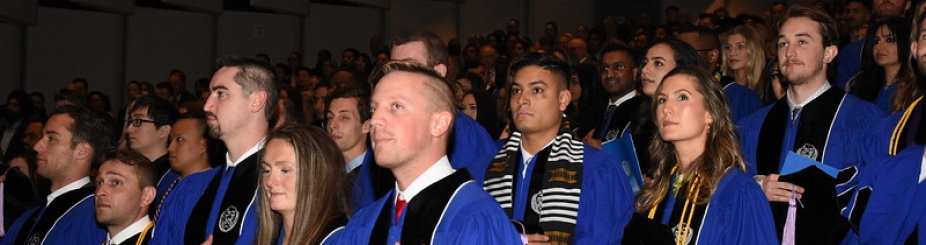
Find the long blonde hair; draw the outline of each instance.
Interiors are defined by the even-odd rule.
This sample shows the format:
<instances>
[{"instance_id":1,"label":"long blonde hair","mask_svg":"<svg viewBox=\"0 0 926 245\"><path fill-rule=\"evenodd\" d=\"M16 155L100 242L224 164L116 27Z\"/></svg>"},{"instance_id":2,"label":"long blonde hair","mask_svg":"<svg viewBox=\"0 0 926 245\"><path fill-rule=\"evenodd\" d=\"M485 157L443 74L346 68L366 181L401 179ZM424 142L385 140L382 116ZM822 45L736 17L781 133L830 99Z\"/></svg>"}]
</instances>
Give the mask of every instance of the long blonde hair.
<instances>
[{"instance_id":1,"label":"long blonde hair","mask_svg":"<svg viewBox=\"0 0 926 245\"><path fill-rule=\"evenodd\" d=\"M319 244L327 234L323 234L329 221L340 216L349 214L349 190L348 179L344 170L344 160L343 155L332 139L320 129L312 126L288 125L270 134L268 140L283 140L289 143L294 148L298 168L297 193L294 222L288 244ZM257 244L273 244L278 238L282 222L282 218L280 214L270 209L270 202L264 188L259 188L259 214ZM265 181L262 174L260 184Z\"/></svg>"},{"instance_id":2,"label":"long blonde hair","mask_svg":"<svg viewBox=\"0 0 926 245\"><path fill-rule=\"evenodd\" d=\"M703 95L703 104L706 110L711 114L713 121L709 126L708 138L705 143L704 153L693 161L690 168L681 174L702 178L697 197L697 204L701 205L707 203L714 193L716 186L724 175L734 167L745 172L745 162L742 157L741 149L735 138L738 134L734 125L731 120L729 107L719 83L713 80L713 77L700 67L685 66L675 68L667 74L663 80L673 76L685 76L695 81L697 91ZM664 140L658 133L651 142L649 149L652 161L655 165L654 179L645 185L635 201L635 207L638 212L644 213L658 205L664 198L669 189L672 176L677 163L675 146L670 142ZM653 118L655 118L657 104L655 99L652 105ZM656 90L662 90L663 82Z\"/></svg>"},{"instance_id":3,"label":"long blonde hair","mask_svg":"<svg viewBox=\"0 0 926 245\"><path fill-rule=\"evenodd\" d=\"M766 63L765 50L762 48L765 43L764 36L754 27L750 25L741 25L731 29L728 33L728 37L734 35L739 35L743 36L747 51L749 52L747 63L745 68L746 72L746 81L736 81L739 82L745 82L746 87L760 95L764 94L765 87L765 80L762 75ZM726 54L726 43L724 43L722 48L723 54L722 70L725 75L731 76L735 73L729 66Z\"/></svg>"}]
</instances>

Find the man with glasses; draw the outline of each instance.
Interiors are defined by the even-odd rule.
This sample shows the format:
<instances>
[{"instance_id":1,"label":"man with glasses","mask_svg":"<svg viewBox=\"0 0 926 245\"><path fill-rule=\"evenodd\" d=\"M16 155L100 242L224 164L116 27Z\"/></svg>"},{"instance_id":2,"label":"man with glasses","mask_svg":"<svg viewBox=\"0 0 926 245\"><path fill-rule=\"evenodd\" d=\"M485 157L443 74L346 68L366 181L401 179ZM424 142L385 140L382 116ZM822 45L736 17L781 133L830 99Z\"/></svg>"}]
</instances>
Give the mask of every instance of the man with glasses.
<instances>
[{"instance_id":1,"label":"man with glasses","mask_svg":"<svg viewBox=\"0 0 926 245\"><path fill-rule=\"evenodd\" d=\"M129 116L125 123L126 139L130 148L145 156L154 164L155 168L156 180L160 180L163 175L170 169L168 158L168 140L172 125L179 115L178 110L172 103L168 101L155 96L146 96L136 100L135 104L130 110Z\"/></svg>"},{"instance_id":2,"label":"man with glasses","mask_svg":"<svg viewBox=\"0 0 926 245\"><path fill-rule=\"evenodd\" d=\"M583 142L601 150L601 142L617 139L629 133L632 138L638 158L641 171L645 174L648 170L649 162L647 149L653 130L649 112L650 99L636 90L638 82L634 75L636 67L635 58L631 49L625 45L611 44L603 48L599 58L601 65L598 66L601 82L608 99L606 104L599 108L602 114L600 124L583 138Z\"/></svg>"}]
</instances>

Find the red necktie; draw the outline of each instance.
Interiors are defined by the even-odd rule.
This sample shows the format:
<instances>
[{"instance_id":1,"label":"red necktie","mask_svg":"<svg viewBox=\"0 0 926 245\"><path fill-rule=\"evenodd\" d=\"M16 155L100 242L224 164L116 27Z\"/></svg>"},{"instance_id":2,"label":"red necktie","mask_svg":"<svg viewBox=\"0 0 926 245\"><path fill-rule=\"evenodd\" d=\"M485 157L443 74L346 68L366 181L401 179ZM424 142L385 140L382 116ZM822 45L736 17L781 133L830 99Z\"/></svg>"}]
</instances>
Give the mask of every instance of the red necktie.
<instances>
[{"instance_id":1,"label":"red necktie","mask_svg":"<svg viewBox=\"0 0 926 245\"><path fill-rule=\"evenodd\" d=\"M395 220L397 224L401 216L402 212L404 209L407 203L401 196L397 196L397 200L395 205L396 207L396 213Z\"/></svg>"}]
</instances>

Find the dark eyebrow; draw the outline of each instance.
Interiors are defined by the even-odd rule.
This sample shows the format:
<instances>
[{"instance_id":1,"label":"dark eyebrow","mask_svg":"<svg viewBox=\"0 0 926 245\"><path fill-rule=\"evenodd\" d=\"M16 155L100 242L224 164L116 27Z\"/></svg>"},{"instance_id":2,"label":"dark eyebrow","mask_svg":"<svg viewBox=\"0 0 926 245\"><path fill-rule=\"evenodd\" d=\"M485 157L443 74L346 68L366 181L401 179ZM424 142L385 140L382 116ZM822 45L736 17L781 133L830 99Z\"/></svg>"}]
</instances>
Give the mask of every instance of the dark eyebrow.
<instances>
[{"instance_id":1,"label":"dark eyebrow","mask_svg":"<svg viewBox=\"0 0 926 245\"><path fill-rule=\"evenodd\" d=\"M536 81L534 81L527 84L529 85L546 85L546 82L542 80L538 80Z\"/></svg>"},{"instance_id":2,"label":"dark eyebrow","mask_svg":"<svg viewBox=\"0 0 926 245\"><path fill-rule=\"evenodd\" d=\"M215 86L211 88L213 92L214 91L219 89L228 90L227 87L220 85L216 85L218 86Z\"/></svg>"}]
</instances>

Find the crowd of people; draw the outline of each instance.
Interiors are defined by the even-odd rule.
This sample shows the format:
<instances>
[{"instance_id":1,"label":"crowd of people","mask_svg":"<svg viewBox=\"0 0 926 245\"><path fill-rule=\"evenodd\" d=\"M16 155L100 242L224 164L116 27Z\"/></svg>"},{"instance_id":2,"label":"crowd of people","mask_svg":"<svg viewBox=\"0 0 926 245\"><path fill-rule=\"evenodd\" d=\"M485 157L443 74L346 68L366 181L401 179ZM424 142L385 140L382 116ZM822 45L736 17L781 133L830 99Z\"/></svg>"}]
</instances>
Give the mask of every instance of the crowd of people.
<instances>
[{"instance_id":1,"label":"crowd of people","mask_svg":"<svg viewBox=\"0 0 926 245\"><path fill-rule=\"evenodd\" d=\"M595 27L578 26L575 32L560 34L556 22L546 22L544 35L535 42L521 34L518 20L486 36L470 35L465 46L457 39L445 41L427 30L403 30L387 46L380 36L372 37L370 55L353 48L343 50L339 66L327 49L319 52L315 69L304 66L301 53L292 52L285 63L272 64L268 55L222 57L210 77L196 80L193 91L187 91L185 72L173 69L163 83L132 81L126 84L126 105L115 110L107 94L91 91L88 79L76 78L53 96L55 108L46 111L44 94L12 90L0 120L2 216L0 222L0 244L650 244L909 244L926 242L926 188L919 188L926 175L926 137L922 98L926 90L926 4L902 0L846 0L840 12L823 0L807 6L773 2L766 16L741 15L732 19L722 7L690 22L685 9L666 7L664 25L650 25L647 14L634 21L608 17ZM624 151L611 150L616 141L634 148Z\"/></svg>"}]
</instances>

